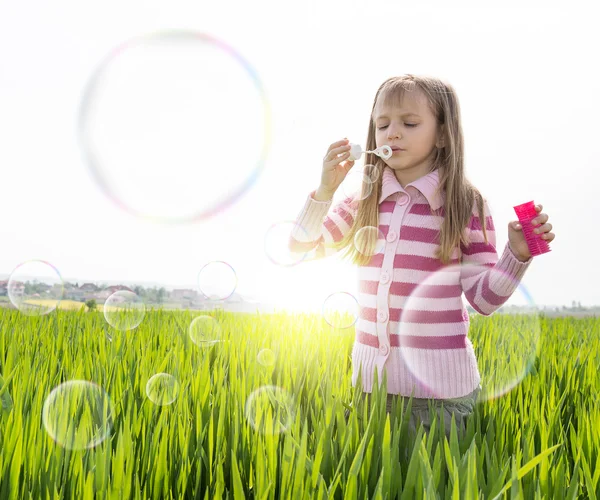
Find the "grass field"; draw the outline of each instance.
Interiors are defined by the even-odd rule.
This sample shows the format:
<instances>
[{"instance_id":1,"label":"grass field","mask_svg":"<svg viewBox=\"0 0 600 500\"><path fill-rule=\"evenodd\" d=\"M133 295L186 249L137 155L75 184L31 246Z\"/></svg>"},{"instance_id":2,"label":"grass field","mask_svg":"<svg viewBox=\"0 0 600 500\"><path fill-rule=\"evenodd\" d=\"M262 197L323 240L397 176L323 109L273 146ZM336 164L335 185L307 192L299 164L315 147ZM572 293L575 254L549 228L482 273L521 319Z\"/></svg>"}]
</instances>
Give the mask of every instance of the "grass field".
<instances>
[{"instance_id":1,"label":"grass field","mask_svg":"<svg viewBox=\"0 0 600 500\"><path fill-rule=\"evenodd\" d=\"M44 316L25 316L17 310L0 309L0 499L77 498L236 498L268 499L287 498L596 498L599 494L600 465L599 342L600 319L539 318L539 349L526 377L510 393L478 404L461 439L453 432L449 441L435 419L430 432L408 433L405 401L389 416L385 410L385 392L374 389L375 407L370 413L351 386L353 328L334 331L318 314L236 314L220 311L208 312L219 326L220 341L203 347L191 340L187 329L199 312L150 310L135 330L116 332L99 312L56 310ZM518 318L497 315L472 317L470 334L482 373L502 365L502 359L493 359L498 338L520 338ZM64 392L65 399L52 399L59 384L75 380L88 381L82 392ZM155 375L161 374L161 386L148 389ZM344 411L351 402L354 410L346 424Z\"/></svg>"}]
</instances>

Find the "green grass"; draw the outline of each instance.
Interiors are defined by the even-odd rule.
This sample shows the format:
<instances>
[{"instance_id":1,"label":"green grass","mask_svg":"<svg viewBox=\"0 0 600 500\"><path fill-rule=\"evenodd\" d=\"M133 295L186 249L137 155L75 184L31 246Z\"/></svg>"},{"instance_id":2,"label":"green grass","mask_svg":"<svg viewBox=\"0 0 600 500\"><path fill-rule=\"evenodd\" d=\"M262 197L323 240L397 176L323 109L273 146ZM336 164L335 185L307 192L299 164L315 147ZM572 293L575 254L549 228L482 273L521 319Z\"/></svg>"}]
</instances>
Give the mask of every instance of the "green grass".
<instances>
[{"instance_id":1,"label":"green grass","mask_svg":"<svg viewBox=\"0 0 600 500\"><path fill-rule=\"evenodd\" d=\"M211 313L220 322L223 342L201 349L189 339L187 327L200 312L151 310L137 329L119 333L108 326L101 312L56 310L43 317L28 317L15 310L0 309L0 499L109 498L236 498L268 499L287 498L595 498L600 494L599 340L599 319L539 318L538 354L522 382L504 396L480 403L469 420L466 433L459 438L454 427L449 441L435 418L430 432L409 433L402 405L387 415L384 391L374 390L374 408L370 413L351 386L353 328L334 332L320 316L308 314L236 314L219 311ZM112 404L110 436L92 449L73 450L59 446L47 433L41 416L44 403L54 388L70 380L89 380L106 390ZM482 372L503 371L502 358L494 359L494 342L511 334L519 339L519 318L496 315L472 317L470 334ZM164 371L178 380L178 396L172 404L158 406L146 396L146 384L152 376ZM249 395L262 386L281 387L290 398L262 406L264 413L256 413L257 431L245 414ZM257 363L257 354L266 347L274 352L274 365ZM78 418L77 409L65 410L66 428ZM351 403L354 409L347 424L343 410ZM283 414L289 426L277 426ZM261 432L279 427L280 433Z\"/></svg>"}]
</instances>

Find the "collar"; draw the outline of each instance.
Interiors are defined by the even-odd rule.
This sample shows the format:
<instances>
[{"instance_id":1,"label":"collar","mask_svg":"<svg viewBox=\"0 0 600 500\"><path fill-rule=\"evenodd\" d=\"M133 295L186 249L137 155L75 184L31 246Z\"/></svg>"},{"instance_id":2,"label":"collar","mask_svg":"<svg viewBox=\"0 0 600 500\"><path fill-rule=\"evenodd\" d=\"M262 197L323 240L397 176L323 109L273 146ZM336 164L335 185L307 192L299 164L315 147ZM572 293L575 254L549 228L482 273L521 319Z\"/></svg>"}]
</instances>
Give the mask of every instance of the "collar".
<instances>
[{"instance_id":1,"label":"collar","mask_svg":"<svg viewBox=\"0 0 600 500\"><path fill-rule=\"evenodd\" d=\"M407 192L409 187L412 186L421 192L426 198L433 210L436 210L444 204L443 196L435 192L439 184L439 174L437 169L406 185L406 188L402 188L393 171L390 167L386 165L382 175L382 189L379 201L380 204L390 196L398 192Z\"/></svg>"}]
</instances>

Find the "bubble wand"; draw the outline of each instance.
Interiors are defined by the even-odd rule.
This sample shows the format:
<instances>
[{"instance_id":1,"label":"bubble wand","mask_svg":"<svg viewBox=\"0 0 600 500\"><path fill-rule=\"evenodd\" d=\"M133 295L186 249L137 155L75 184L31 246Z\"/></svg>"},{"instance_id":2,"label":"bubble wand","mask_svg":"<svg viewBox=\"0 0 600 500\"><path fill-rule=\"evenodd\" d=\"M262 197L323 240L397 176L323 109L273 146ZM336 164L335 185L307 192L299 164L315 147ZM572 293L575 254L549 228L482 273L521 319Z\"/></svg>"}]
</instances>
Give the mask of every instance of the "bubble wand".
<instances>
[{"instance_id":1,"label":"bubble wand","mask_svg":"<svg viewBox=\"0 0 600 500\"><path fill-rule=\"evenodd\" d=\"M371 151L363 151L360 144L351 144L351 148L350 152L349 161L354 161L358 159L363 153L373 153L382 158L386 160L390 158L393 152L390 146L386 145L382 146Z\"/></svg>"}]
</instances>

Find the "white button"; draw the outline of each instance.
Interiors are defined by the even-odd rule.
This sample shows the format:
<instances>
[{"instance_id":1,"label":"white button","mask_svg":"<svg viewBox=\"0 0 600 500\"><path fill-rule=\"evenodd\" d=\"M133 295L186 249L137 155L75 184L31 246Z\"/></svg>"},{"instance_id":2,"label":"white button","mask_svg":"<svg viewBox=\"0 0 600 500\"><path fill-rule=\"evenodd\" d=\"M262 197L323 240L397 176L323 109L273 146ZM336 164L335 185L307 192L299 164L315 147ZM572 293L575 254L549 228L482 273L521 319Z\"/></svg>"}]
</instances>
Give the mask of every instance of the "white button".
<instances>
[{"instance_id":1,"label":"white button","mask_svg":"<svg viewBox=\"0 0 600 500\"><path fill-rule=\"evenodd\" d=\"M405 205L408 203L409 199L408 195L401 194L397 201L397 204L401 205Z\"/></svg>"},{"instance_id":2,"label":"white button","mask_svg":"<svg viewBox=\"0 0 600 500\"><path fill-rule=\"evenodd\" d=\"M385 322L387 318L387 313L384 311L379 311L377 315L378 321L381 322Z\"/></svg>"},{"instance_id":3,"label":"white button","mask_svg":"<svg viewBox=\"0 0 600 500\"><path fill-rule=\"evenodd\" d=\"M382 355L387 355L389 352L389 346L386 344L382 344L381 346L380 344L379 350Z\"/></svg>"},{"instance_id":4,"label":"white button","mask_svg":"<svg viewBox=\"0 0 600 500\"><path fill-rule=\"evenodd\" d=\"M387 236L387 238L386 238L388 242L392 242L395 241L397 235L395 231L390 231Z\"/></svg>"},{"instance_id":5,"label":"white button","mask_svg":"<svg viewBox=\"0 0 600 500\"><path fill-rule=\"evenodd\" d=\"M383 272L380 279L381 283L387 283L389 280L389 274L387 272Z\"/></svg>"}]
</instances>

